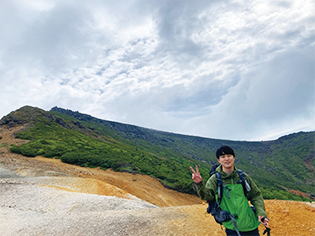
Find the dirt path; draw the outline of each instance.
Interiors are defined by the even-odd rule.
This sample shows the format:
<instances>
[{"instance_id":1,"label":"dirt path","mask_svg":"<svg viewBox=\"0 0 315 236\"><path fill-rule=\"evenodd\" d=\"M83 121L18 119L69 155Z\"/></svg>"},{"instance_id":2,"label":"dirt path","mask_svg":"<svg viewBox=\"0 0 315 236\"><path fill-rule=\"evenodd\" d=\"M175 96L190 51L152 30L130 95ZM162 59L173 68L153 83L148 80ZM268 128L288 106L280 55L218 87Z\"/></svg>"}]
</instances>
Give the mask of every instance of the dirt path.
<instances>
[{"instance_id":1,"label":"dirt path","mask_svg":"<svg viewBox=\"0 0 315 236\"><path fill-rule=\"evenodd\" d=\"M57 200L67 196L71 199L91 199L80 203L76 202L66 208L71 210L62 212L58 211L53 212L37 211L37 208L43 209L38 203L30 211L25 205L33 203L21 204L19 209L9 202L19 197L25 200L20 194L28 194L32 198L32 194L24 190L1 202L0 207L0 235L116 235L154 235L226 235L206 211L206 206L198 197L176 192L165 188L155 179L148 176L114 172L110 170L104 171L97 169L84 168L63 163L59 160L40 157L28 158L10 152L9 147L11 143L19 144L26 141L14 139L13 133L19 128L15 128L11 131L0 129L0 134L3 138L0 142L0 180L11 176L5 170L12 171L19 176L36 179L36 184L30 180L30 185L20 186L35 191L40 191L37 200L43 204L49 200L57 207L64 203ZM315 211L314 204L308 204L297 202L287 201L265 200L272 235L293 235L302 236L315 235ZM125 210L113 210L107 211L104 207L104 200L98 199L106 196L116 196L125 201L129 199L136 201L140 199L160 207L151 209ZM103 210L92 209L88 204L89 201L96 202ZM6 191L14 194L14 184L6 183ZM83 207L85 203L88 210L82 212L74 211L79 206ZM48 192L52 191L60 197L53 198ZM264 229L260 226L261 236ZM17 199L15 206L20 203ZM113 206L117 206L116 202Z\"/></svg>"}]
</instances>

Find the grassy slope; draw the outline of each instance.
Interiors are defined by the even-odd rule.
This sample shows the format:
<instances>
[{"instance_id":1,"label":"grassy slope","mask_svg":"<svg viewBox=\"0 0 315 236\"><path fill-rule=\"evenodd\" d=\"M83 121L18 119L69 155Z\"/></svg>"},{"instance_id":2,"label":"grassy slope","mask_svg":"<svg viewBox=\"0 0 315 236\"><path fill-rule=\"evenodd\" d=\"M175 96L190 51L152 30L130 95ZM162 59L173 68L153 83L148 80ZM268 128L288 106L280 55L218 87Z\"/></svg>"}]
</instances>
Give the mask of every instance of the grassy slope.
<instances>
[{"instance_id":1,"label":"grassy slope","mask_svg":"<svg viewBox=\"0 0 315 236\"><path fill-rule=\"evenodd\" d=\"M211 165L216 163L215 150L222 145L229 145L235 150L237 159L236 166L250 174L260 185L266 188L272 188L279 189L279 186L284 186L301 191L314 193L314 185L306 185L307 180L313 179L311 170L302 162L309 158L314 158L314 144L315 132L293 134L279 138L278 140L265 142L252 142L221 140L182 135L164 132L113 122L101 120L87 115L58 108L53 108L55 114L74 117L89 126L91 126L100 132L110 136L118 140L167 158L173 158L189 160L198 160ZM210 166L205 168L209 170Z\"/></svg>"},{"instance_id":2,"label":"grassy slope","mask_svg":"<svg viewBox=\"0 0 315 236\"><path fill-rule=\"evenodd\" d=\"M34 125L28 129L18 134L17 137L31 140L28 144L11 147L12 151L28 156L42 155L46 157L60 158L62 161L83 166L110 168L119 171L137 172L153 176L161 180L165 184L178 190L192 193L191 182L190 165L198 164L205 179L211 166L216 160L214 152L219 145L226 144L231 145L236 151L238 167L250 173L262 188L263 194L269 198L288 199L294 199L293 196L283 191L272 191L272 189L279 189L279 185L306 192L311 190L312 186L305 184L305 179L311 177L302 161L310 155L309 145L300 146L308 140L311 133L302 133L293 137L288 137L272 142L239 142L209 139L168 133L146 129L134 126L130 126L113 122L103 121L93 118L79 120L66 114L58 112L46 112L39 110L28 111L29 107L10 114L1 120L0 124L6 124L14 119L17 124L21 118L25 124L32 119Z\"/></svg>"}]
</instances>

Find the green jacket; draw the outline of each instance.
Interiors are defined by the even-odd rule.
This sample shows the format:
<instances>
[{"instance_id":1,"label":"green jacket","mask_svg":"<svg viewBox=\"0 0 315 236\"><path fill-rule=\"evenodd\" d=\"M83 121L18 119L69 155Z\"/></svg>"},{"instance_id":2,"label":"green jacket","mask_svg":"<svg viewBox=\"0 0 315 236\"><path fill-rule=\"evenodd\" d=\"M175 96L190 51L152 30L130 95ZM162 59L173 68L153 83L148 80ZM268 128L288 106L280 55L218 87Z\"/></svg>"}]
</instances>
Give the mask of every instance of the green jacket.
<instances>
[{"instance_id":1,"label":"green jacket","mask_svg":"<svg viewBox=\"0 0 315 236\"><path fill-rule=\"evenodd\" d=\"M245 178L252 189L247 193L247 200L244 194L242 185L237 183L240 179L236 167L230 175L226 174L222 169L221 165L215 170L220 173L221 173L222 177L223 185L227 186L232 190L228 192L231 197L232 198L228 198L226 194L225 188L224 188L222 201L221 204L221 208L228 211L232 214L236 214L240 217L237 221L238 229L240 231L250 231L255 229L259 226L258 217L256 216L263 216L267 217L265 210L264 202L261 194L258 188L251 178L245 173ZM211 202L216 198L217 191L218 187L215 175L212 175L208 180L206 184L202 182L196 185L198 194L201 199ZM229 229L235 230L235 229L231 220L222 224ZM254 205L256 209L256 215L254 214L249 205L248 202L249 200L253 206ZM249 219L254 218L256 219Z\"/></svg>"}]
</instances>

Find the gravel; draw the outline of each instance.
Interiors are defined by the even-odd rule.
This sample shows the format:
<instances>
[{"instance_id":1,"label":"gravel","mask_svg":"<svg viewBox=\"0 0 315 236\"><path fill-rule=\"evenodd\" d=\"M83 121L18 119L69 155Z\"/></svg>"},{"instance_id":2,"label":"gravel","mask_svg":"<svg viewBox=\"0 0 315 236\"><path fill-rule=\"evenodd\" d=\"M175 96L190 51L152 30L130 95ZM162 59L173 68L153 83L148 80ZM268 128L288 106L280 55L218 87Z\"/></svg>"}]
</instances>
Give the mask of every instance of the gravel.
<instances>
[{"instance_id":1,"label":"gravel","mask_svg":"<svg viewBox=\"0 0 315 236\"><path fill-rule=\"evenodd\" d=\"M100 195L73 192L40 186L40 183L49 181L49 177L24 177L19 175L15 172L0 166L0 235L6 236L17 235L152 235L152 230L156 223L152 211L156 206L142 200L132 200Z\"/></svg>"}]
</instances>

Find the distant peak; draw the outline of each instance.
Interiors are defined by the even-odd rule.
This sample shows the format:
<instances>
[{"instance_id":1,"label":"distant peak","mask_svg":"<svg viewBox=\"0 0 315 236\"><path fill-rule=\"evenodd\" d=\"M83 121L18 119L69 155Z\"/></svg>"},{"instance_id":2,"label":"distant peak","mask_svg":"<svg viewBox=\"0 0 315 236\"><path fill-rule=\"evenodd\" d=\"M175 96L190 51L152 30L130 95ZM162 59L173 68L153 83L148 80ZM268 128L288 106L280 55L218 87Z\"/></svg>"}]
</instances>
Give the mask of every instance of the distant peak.
<instances>
[{"instance_id":1,"label":"distant peak","mask_svg":"<svg viewBox=\"0 0 315 236\"><path fill-rule=\"evenodd\" d=\"M0 126L3 125L8 125L12 127L20 125L26 124L39 119L40 117L51 118L51 114L44 110L36 107L28 106L30 105L26 105L16 110L11 112L0 120Z\"/></svg>"}]
</instances>

